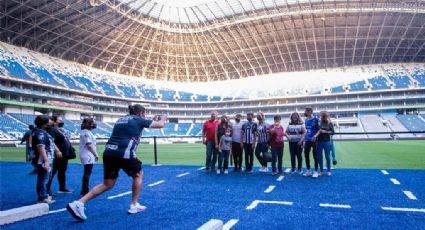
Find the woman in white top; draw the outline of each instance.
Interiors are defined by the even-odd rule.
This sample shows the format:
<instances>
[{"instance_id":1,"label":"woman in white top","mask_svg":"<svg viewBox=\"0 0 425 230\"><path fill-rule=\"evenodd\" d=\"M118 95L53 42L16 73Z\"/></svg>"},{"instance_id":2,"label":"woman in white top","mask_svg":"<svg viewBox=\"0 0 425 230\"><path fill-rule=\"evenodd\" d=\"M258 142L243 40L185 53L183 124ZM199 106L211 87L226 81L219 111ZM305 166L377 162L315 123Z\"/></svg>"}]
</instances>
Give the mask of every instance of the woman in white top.
<instances>
[{"instance_id":1,"label":"woman in white top","mask_svg":"<svg viewBox=\"0 0 425 230\"><path fill-rule=\"evenodd\" d=\"M297 158L297 165L298 173L302 175L302 152L305 134L306 134L306 129L303 121L300 116L297 112L295 112L291 114L291 115L289 124L286 130L285 134L289 142L289 146L291 162L291 173L295 173L295 158Z\"/></svg>"},{"instance_id":2,"label":"woman in white top","mask_svg":"<svg viewBox=\"0 0 425 230\"><path fill-rule=\"evenodd\" d=\"M96 128L96 123L94 119L90 117L83 119L81 126L80 141L79 145L80 153L80 158L81 162L84 166L84 174L82 180L82 184L81 195L83 196L89 192L89 182L93 167L93 164L97 161L99 157L96 150L96 139L91 130Z\"/></svg>"}]
</instances>

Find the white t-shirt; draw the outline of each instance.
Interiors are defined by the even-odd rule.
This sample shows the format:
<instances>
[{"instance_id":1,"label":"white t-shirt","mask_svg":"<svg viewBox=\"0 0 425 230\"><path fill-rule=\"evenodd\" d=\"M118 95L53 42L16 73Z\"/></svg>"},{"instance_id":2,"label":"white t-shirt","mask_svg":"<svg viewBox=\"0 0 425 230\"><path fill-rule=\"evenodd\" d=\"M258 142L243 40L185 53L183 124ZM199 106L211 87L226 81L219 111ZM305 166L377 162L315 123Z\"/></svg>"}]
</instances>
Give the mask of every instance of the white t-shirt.
<instances>
[{"instance_id":1,"label":"white t-shirt","mask_svg":"<svg viewBox=\"0 0 425 230\"><path fill-rule=\"evenodd\" d=\"M240 143L241 139L241 131L243 123L244 122L235 123L237 122L233 122L231 123L232 131L232 141L239 143Z\"/></svg>"},{"instance_id":2,"label":"white t-shirt","mask_svg":"<svg viewBox=\"0 0 425 230\"><path fill-rule=\"evenodd\" d=\"M85 129L81 131L80 136L80 141L79 145L80 153L80 157L81 163L85 165L88 164L94 164L95 162L95 156L89 151L87 145L91 143L96 150L96 139L92 132L89 130Z\"/></svg>"}]
</instances>

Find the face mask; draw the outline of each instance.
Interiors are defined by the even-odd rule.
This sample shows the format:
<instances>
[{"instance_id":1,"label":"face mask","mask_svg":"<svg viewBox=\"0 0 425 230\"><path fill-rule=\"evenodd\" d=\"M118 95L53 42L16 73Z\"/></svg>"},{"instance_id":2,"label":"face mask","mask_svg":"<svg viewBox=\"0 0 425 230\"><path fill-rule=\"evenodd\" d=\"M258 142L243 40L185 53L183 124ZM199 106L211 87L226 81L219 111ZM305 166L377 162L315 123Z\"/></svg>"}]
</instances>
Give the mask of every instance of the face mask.
<instances>
[{"instance_id":1,"label":"face mask","mask_svg":"<svg viewBox=\"0 0 425 230\"><path fill-rule=\"evenodd\" d=\"M234 120L239 123L241 121L239 120L241 119L237 118Z\"/></svg>"},{"instance_id":2,"label":"face mask","mask_svg":"<svg viewBox=\"0 0 425 230\"><path fill-rule=\"evenodd\" d=\"M227 121L225 119L221 119L221 122L224 123Z\"/></svg>"},{"instance_id":3,"label":"face mask","mask_svg":"<svg viewBox=\"0 0 425 230\"><path fill-rule=\"evenodd\" d=\"M225 134L226 136L230 136L230 132L226 132Z\"/></svg>"},{"instance_id":4,"label":"face mask","mask_svg":"<svg viewBox=\"0 0 425 230\"><path fill-rule=\"evenodd\" d=\"M98 128L97 127L97 124L93 124L91 128L94 129Z\"/></svg>"},{"instance_id":5,"label":"face mask","mask_svg":"<svg viewBox=\"0 0 425 230\"><path fill-rule=\"evenodd\" d=\"M64 125L64 123L62 122L60 123L58 123L58 127L62 128Z\"/></svg>"}]
</instances>

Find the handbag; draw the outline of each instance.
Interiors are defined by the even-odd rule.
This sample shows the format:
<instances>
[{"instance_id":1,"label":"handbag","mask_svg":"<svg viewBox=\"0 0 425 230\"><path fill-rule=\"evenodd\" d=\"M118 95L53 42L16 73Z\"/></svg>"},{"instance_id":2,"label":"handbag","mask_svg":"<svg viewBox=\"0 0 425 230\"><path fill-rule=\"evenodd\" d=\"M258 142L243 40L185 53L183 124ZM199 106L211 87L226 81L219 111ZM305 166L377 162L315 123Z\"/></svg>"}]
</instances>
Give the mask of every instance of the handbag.
<instances>
[{"instance_id":1,"label":"handbag","mask_svg":"<svg viewBox=\"0 0 425 230\"><path fill-rule=\"evenodd\" d=\"M71 144L67 158L68 159L75 159L76 157L76 151L75 149Z\"/></svg>"}]
</instances>

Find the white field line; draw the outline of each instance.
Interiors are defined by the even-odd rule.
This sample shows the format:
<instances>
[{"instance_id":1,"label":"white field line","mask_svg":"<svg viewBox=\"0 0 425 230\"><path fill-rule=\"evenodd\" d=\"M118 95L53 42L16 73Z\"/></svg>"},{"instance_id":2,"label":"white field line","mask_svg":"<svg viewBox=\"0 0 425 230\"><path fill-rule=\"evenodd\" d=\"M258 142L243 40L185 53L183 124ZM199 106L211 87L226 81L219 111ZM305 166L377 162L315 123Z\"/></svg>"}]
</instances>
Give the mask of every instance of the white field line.
<instances>
[{"instance_id":1,"label":"white field line","mask_svg":"<svg viewBox=\"0 0 425 230\"><path fill-rule=\"evenodd\" d=\"M238 223L239 220L237 219L232 219L230 220L224 224L223 229L223 230L227 230L231 229L234 225Z\"/></svg>"},{"instance_id":2,"label":"white field line","mask_svg":"<svg viewBox=\"0 0 425 230\"><path fill-rule=\"evenodd\" d=\"M392 183L396 185L400 185L400 183L397 179L393 178L390 179Z\"/></svg>"},{"instance_id":3,"label":"white field line","mask_svg":"<svg viewBox=\"0 0 425 230\"><path fill-rule=\"evenodd\" d=\"M320 206L320 207L324 207L339 208L343 208L348 209L352 207L350 205L336 204L330 204L324 203L326 204L321 203Z\"/></svg>"},{"instance_id":4,"label":"white field line","mask_svg":"<svg viewBox=\"0 0 425 230\"><path fill-rule=\"evenodd\" d=\"M131 194L132 192L133 191L129 191L122 193L112 196L107 197L107 199L112 199L120 197Z\"/></svg>"},{"instance_id":5,"label":"white field line","mask_svg":"<svg viewBox=\"0 0 425 230\"><path fill-rule=\"evenodd\" d=\"M154 183L147 185L150 187L151 187L161 184L165 182L165 180L160 180L162 181L158 181Z\"/></svg>"},{"instance_id":6,"label":"white field line","mask_svg":"<svg viewBox=\"0 0 425 230\"><path fill-rule=\"evenodd\" d=\"M293 205L293 202L283 201L270 201L258 200L254 200L250 205L246 207L246 210L251 210L257 207L259 203L267 204L271 204L288 205Z\"/></svg>"},{"instance_id":7,"label":"white field line","mask_svg":"<svg viewBox=\"0 0 425 230\"><path fill-rule=\"evenodd\" d=\"M66 211L66 208L61 208L63 209L54 210L47 212L50 214L61 212Z\"/></svg>"},{"instance_id":8,"label":"white field line","mask_svg":"<svg viewBox=\"0 0 425 230\"><path fill-rule=\"evenodd\" d=\"M268 187L264 192L264 193L268 193L272 192L275 188L277 186L272 185Z\"/></svg>"},{"instance_id":9,"label":"white field line","mask_svg":"<svg viewBox=\"0 0 425 230\"><path fill-rule=\"evenodd\" d=\"M187 172L188 173L183 173L176 176L177 177L181 177L191 174Z\"/></svg>"},{"instance_id":10,"label":"white field line","mask_svg":"<svg viewBox=\"0 0 425 230\"><path fill-rule=\"evenodd\" d=\"M279 176L276 181L282 181L284 178L283 174L282 176Z\"/></svg>"},{"instance_id":11,"label":"white field line","mask_svg":"<svg viewBox=\"0 0 425 230\"><path fill-rule=\"evenodd\" d=\"M403 191L403 192L409 199L413 200L417 200L416 196L410 191Z\"/></svg>"},{"instance_id":12,"label":"white field line","mask_svg":"<svg viewBox=\"0 0 425 230\"><path fill-rule=\"evenodd\" d=\"M381 172L385 175L389 175L389 173L385 170L381 170Z\"/></svg>"},{"instance_id":13,"label":"white field line","mask_svg":"<svg viewBox=\"0 0 425 230\"><path fill-rule=\"evenodd\" d=\"M389 211L394 211L411 212L420 212L425 213L425 209L411 208L403 208L387 207L380 207L384 210Z\"/></svg>"},{"instance_id":14,"label":"white field line","mask_svg":"<svg viewBox=\"0 0 425 230\"><path fill-rule=\"evenodd\" d=\"M203 170L207 167L201 167L196 170L198 171Z\"/></svg>"}]
</instances>

